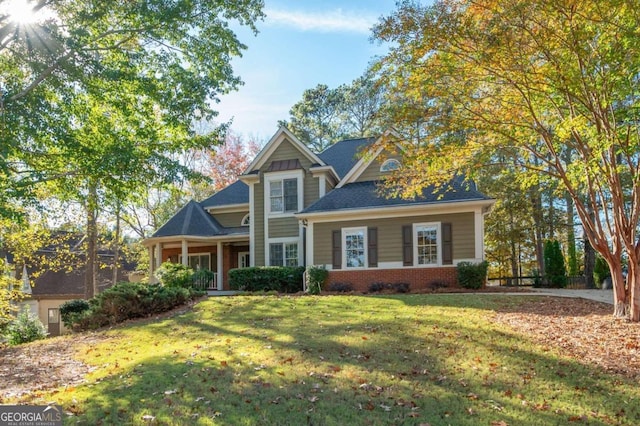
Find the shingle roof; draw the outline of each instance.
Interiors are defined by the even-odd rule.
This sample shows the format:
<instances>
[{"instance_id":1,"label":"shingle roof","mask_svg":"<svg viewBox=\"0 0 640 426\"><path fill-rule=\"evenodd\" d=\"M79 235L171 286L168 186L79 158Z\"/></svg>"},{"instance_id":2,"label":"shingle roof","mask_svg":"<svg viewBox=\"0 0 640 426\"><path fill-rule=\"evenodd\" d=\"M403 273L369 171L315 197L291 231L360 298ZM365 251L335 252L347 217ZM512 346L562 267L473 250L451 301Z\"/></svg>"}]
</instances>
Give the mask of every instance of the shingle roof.
<instances>
[{"instance_id":1,"label":"shingle roof","mask_svg":"<svg viewBox=\"0 0 640 426\"><path fill-rule=\"evenodd\" d=\"M206 236L213 236L223 234L223 227L210 215L204 210L200 204L192 199L167 222L152 235L152 237L172 236L177 235Z\"/></svg>"},{"instance_id":2,"label":"shingle roof","mask_svg":"<svg viewBox=\"0 0 640 426\"><path fill-rule=\"evenodd\" d=\"M331 146L317 156L323 160L323 161L334 168L340 179L344 177L359 160L358 155L364 146L372 144L377 139L373 138L360 138L341 141Z\"/></svg>"},{"instance_id":3,"label":"shingle roof","mask_svg":"<svg viewBox=\"0 0 640 426\"><path fill-rule=\"evenodd\" d=\"M206 208L217 207L228 205L249 203L249 187L243 182L238 180L200 203L202 207Z\"/></svg>"},{"instance_id":4,"label":"shingle roof","mask_svg":"<svg viewBox=\"0 0 640 426\"><path fill-rule=\"evenodd\" d=\"M371 181L350 183L340 188L334 189L325 196L302 211L301 214L358 209L364 209L411 205L454 202L480 200L490 200L490 198L477 191L474 184L466 184L455 178L450 184L448 189L439 190L434 193L434 187L425 188L421 196L411 200L399 198L387 198L378 191L379 186L378 182Z\"/></svg>"}]
</instances>

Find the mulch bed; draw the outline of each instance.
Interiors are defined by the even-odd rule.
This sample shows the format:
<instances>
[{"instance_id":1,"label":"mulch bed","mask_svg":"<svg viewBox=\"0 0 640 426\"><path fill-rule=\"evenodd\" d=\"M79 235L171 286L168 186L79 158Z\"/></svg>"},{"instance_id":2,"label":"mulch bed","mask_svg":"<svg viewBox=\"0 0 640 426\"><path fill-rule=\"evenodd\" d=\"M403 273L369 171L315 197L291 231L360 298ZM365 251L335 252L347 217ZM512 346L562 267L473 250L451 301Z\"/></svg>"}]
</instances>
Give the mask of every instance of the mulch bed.
<instances>
[{"instance_id":1,"label":"mulch bed","mask_svg":"<svg viewBox=\"0 0 640 426\"><path fill-rule=\"evenodd\" d=\"M521 305L514 311L496 313L495 320L533 338L533 340L546 347L561 349L562 353L576 359L585 364L600 367L607 372L620 374L632 379L640 379L640 323L632 323L624 319L613 318L613 305L588 300L550 297L540 297Z\"/></svg>"}]
</instances>

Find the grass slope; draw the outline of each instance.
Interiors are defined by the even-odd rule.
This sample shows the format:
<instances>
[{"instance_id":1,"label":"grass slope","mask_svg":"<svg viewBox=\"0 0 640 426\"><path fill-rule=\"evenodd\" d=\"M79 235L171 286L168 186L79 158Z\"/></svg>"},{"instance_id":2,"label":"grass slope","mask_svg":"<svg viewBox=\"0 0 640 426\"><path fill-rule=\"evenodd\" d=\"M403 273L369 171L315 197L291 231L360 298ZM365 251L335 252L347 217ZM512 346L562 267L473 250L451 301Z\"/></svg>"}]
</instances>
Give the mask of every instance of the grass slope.
<instances>
[{"instance_id":1,"label":"grass slope","mask_svg":"<svg viewBox=\"0 0 640 426\"><path fill-rule=\"evenodd\" d=\"M86 384L40 395L29 403L56 402L75 415L66 420L71 424L326 425L489 425L640 424L640 393L636 383L582 364L555 351L539 347L528 338L491 321L494 310L515 310L529 298L506 296L436 295L400 295L396 296L255 297L247 296L209 299L197 305L192 312L155 322L138 323L107 332L110 338L106 342L82 347L76 357L96 368Z\"/></svg>"}]
</instances>

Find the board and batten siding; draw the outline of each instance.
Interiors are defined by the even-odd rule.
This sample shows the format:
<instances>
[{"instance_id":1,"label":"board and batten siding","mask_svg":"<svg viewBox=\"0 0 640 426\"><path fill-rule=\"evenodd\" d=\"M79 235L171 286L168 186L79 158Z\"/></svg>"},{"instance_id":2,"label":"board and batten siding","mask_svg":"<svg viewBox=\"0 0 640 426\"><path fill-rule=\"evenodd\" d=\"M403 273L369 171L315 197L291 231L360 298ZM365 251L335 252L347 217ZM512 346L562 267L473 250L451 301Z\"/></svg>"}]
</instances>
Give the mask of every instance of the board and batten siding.
<instances>
[{"instance_id":1,"label":"board and batten siding","mask_svg":"<svg viewBox=\"0 0 640 426\"><path fill-rule=\"evenodd\" d=\"M332 232L343 228L354 227L378 227L378 262L402 262L402 226L416 223L435 222L447 222L452 224L453 244L453 253L454 259L464 259L475 258L475 245L474 212L442 215L428 215L397 218L346 221L326 223L315 223L313 228L314 234L314 258L313 263L317 265L332 265Z\"/></svg>"},{"instance_id":2,"label":"board and batten siding","mask_svg":"<svg viewBox=\"0 0 640 426\"><path fill-rule=\"evenodd\" d=\"M237 227L241 226L242 221L249 212L247 209L247 211L228 213L215 213L212 215L222 226L227 227Z\"/></svg>"}]
</instances>

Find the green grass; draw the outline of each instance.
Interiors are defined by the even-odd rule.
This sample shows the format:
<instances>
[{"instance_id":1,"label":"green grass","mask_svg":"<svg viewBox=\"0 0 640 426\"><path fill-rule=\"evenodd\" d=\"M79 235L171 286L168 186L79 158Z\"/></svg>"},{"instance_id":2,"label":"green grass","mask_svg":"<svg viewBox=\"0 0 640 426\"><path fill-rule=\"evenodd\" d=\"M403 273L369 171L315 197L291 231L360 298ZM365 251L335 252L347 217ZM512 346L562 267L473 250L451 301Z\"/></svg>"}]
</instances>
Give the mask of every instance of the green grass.
<instances>
[{"instance_id":1,"label":"green grass","mask_svg":"<svg viewBox=\"0 0 640 426\"><path fill-rule=\"evenodd\" d=\"M197 305L193 312L160 321L134 324L108 332L110 341L80 348L76 357L96 367L87 384L44 394L29 403L56 401L74 416L67 419L69 424L119 424L322 425L469 425L640 424L640 392L636 383L564 357L561 353L544 349L527 338L491 321L493 310L516 309L527 297L451 295L403 295L374 297L354 296L257 297L249 296L211 298Z\"/></svg>"}]
</instances>

